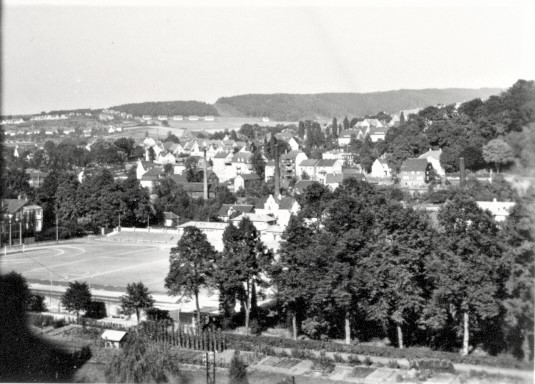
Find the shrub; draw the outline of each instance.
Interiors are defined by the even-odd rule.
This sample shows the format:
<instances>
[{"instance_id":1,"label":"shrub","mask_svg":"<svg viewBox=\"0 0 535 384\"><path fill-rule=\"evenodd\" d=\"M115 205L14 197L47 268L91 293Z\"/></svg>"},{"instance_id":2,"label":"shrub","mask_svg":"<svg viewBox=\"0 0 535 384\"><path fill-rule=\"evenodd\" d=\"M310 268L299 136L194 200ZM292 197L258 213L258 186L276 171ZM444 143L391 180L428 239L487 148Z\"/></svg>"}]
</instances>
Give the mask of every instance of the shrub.
<instances>
[{"instance_id":1,"label":"shrub","mask_svg":"<svg viewBox=\"0 0 535 384\"><path fill-rule=\"evenodd\" d=\"M56 328L60 328L66 325L66 323L65 319L61 318L62 319L54 320L53 323L53 328L58 329Z\"/></svg>"},{"instance_id":2,"label":"shrub","mask_svg":"<svg viewBox=\"0 0 535 384\"><path fill-rule=\"evenodd\" d=\"M46 312L47 308L45 302L45 297L37 294L31 294L28 301L28 305L27 310L31 312Z\"/></svg>"},{"instance_id":3,"label":"shrub","mask_svg":"<svg viewBox=\"0 0 535 384\"><path fill-rule=\"evenodd\" d=\"M342 357L340 353L334 353L334 361L338 363L344 363L345 361L343 357Z\"/></svg>"},{"instance_id":4,"label":"shrub","mask_svg":"<svg viewBox=\"0 0 535 384\"><path fill-rule=\"evenodd\" d=\"M352 354L348 356L348 363L350 363L352 365L360 365L361 363L361 362L358 356L353 354Z\"/></svg>"},{"instance_id":5,"label":"shrub","mask_svg":"<svg viewBox=\"0 0 535 384\"><path fill-rule=\"evenodd\" d=\"M363 361L362 363L367 366L371 366L373 363L370 357L371 356L366 356Z\"/></svg>"},{"instance_id":6,"label":"shrub","mask_svg":"<svg viewBox=\"0 0 535 384\"><path fill-rule=\"evenodd\" d=\"M230 363L229 374L229 384L243 384L248 383L247 376L247 369L246 371L247 366L242 360L239 355L240 353L239 351L235 351Z\"/></svg>"},{"instance_id":7,"label":"shrub","mask_svg":"<svg viewBox=\"0 0 535 384\"><path fill-rule=\"evenodd\" d=\"M399 369L400 367L397 361L398 360L389 360L387 366L389 368L395 369Z\"/></svg>"}]
</instances>

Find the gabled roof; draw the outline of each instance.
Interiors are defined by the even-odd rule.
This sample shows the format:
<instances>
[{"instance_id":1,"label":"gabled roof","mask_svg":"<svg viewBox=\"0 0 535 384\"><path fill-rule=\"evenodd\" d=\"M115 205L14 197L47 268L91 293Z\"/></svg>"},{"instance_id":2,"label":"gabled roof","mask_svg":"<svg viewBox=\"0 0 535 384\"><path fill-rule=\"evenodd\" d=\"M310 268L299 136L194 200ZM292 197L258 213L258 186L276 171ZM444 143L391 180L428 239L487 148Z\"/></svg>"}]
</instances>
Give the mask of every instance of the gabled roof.
<instances>
[{"instance_id":1,"label":"gabled roof","mask_svg":"<svg viewBox=\"0 0 535 384\"><path fill-rule=\"evenodd\" d=\"M342 183L344 179L344 174L342 173L327 173L325 176L325 183L327 184Z\"/></svg>"},{"instance_id":2,"label":"gabled roof","mask_svg":"<svg viewBox=\"0 0 535 384\"><path fill-rule=\"evenodd\" d=\"M254 206L252 205L241 205L223 204L218 213L219 216L226 217L228 214L228 210L232 209L237 212L246 213L250 213L254 211Z\"/></svg>"},{"instance_id":3,"label":"gabled roof","mask_svg":"<svg viewBox=\"0 0 535 384\"><path fill-rule=\"evenodd\" d=\"M246 162L248 162L250 161L252 157L252 153L250 152L238 152L232 157L232 161L237 163L238 159L242 159Z\"/></svg>"},{"instance_id":4,"label":"gabled roof","mask_svg":"<svg viewBox=\"0 0 535 384\"><path fill-rule=\"evenodd\" d=\"M334 159L320 159L316 165L318 167L331 167L335 165L338 160Z\"/></svg>"},{"instance_id":5,"label":"gabled roof","mask_svg":"<svg viewBox=\"0 0 535 384\"><path fill-rule=\"evenodd\" d=\"M101 337L102 339L115 342L119 342L123 340L127 333L125 331L111 330L106 330L102 333Z\"/></svg>"},{"instance_id":6,"label":"gabled roof","mask_svg":"<svg viewBox=\"0 0 535 384\"><path fill-rule=\"evenodd\" d=\"M143 176L151 176L158 177L163 174L165 173L163 169L163 168L156 167L147 171Z\"/></svg>"},{"instance_id":7,"label":"gabled roof","mask_svg":"<svg viewBox=\"0 0 535 384\"><path fill-rule=\"evenodd\" d=\"M211 158L215 158L220 159L218 158L225 159L228 155L228 153L226 153L221 151L219 152Z\"/></svg>"},{"instance_id":8,"label":"gabled roof","mask_svg":"<svg viewBox=\"0 0 535 384\"><path fill-rule=\"evenodd\" d=\"M281 155L280 158L282 160L294 160L297 156L298 154L303 153L303 154L305 153L299 150L292 150L287 153Z\"/></svg>"},{"instance_id":9,"label":"gabled roof","mask_svg":"<svg viewBox=\"0 0 535 384\"><path fill-rule=\"evenodd\" d=\"M353 135L356 137L358 133L358 130L352 129L350 130L342 130L339 134L339 138L348 138L352 136Z\"/></svg>"},{"instance_id":10,"label":"gabled roof","mask_svg":"<svg viewBox=\"0 0 535 384\"><path fill-rule=\"evenodd\" d=\"M269 198L269 196L266 196L261 198L256 202L255 207L255 208L259 209L263 209L266 203Z\"/></svg>"},{"instance_id":11,"label":"gabled roof","mask_svg":"<svg viewBox=\"0 0 535 384\"><path fill-rule=\"evenodd\" d=\"M290 210L292 207L296 202L296 200L290 197L283 197L283 198L278 200L279 208L281 210Z\"/></svg>"},{"instance_id":12,"label":"gabled roof","mask_svg":"<svg viewBox=\"0 0 535 384\"><path fill-rule=\"evenodd\" d=\"M298 165L302 167L310 166L314 166L319 161L316 159L305 159L307 160L304 160Z\"/></svg>"},{"instance_id":13,"label":"gabled roof","mask_svg":"<svg viewBox=\"0 0 535 384\"><path fill-rule=\"evenodd\" d=\"M250 174L241 174L236 176L236 177L240 177L244 180L260 180L260 178L256 173L252 173Z\"/></svg>"},{"instance_id":14,"label":"gabled roof","mask_svg":"<svg viewBox=\"0 0 535 384\"><path fill-rule=\"evenodd\" d=\"M2 208L6 208L6 213L9 214L13 214L18 211L22 208L28 203L26 200L22 199L3 199L2 198L1 203Z\"/></svg>"},{"instance_id":15,"label":"gabled roof","mask_svg":"<svg viewBox=\"0 0 535 384\"><path fill-rule=\"evenodd\" d=\"M191 183L177 183L177 185L181 187L187 192L203 192L204 190L204 183L202 182L193 182ZM209 192L211 189L211 183L207 185Z\"/></svg>"},{"instance_id":16,"label":"gabled roof","mask_svg":"<svg viewBox=\"0 0 535 384\"><path fill-rule=\"evenodd\" d=\"M440 157L442 153L442 149L436 150L434 151L430 149L425 153L419 156L418 159L427 159L431 158L440 161Z\"/></svg>"},{"instance_id":17,"label":"gabled roof","mask_svg":"<svg viewBox=\"0 0 535 384\"><path fill-rule=\"evenodd\" d=\"M403 163L401 167L400 172L409 172L414 171L425 172L427 168L428 164L427 159L423 159L409 158Z\"/></svg>"},{"instance_id":18,"label":"gabled roof","mask_svg":"<svg viewBox=\"0 0 535 384\"><path fill-rule=\"evenodd\" d=\"M268 215L262 214L246 213L242 213L242 214L230 220L233 222L239 222L245 217L246 217L252 222L260 222L269 223L276 222L277 218Z\"/></svg>"},{"instance_id":19,"label":"gabled roof","mask_svg":"<svg viewBox=\"0 0 535 384\"><path fill-rule=\"evenodd\" d=\"M179 216L172 212L163 212L166 220L178 220L179 218Z\"/></svg>"}]
</instances>

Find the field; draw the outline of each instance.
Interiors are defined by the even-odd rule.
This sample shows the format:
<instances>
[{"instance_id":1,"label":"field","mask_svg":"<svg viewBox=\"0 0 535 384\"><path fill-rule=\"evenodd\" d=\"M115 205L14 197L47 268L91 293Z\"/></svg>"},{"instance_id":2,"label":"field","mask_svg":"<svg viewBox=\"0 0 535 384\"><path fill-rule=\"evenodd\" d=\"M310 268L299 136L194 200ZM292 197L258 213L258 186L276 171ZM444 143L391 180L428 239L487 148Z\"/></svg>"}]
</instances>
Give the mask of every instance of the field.
<instances>
[{"instance_id":1,"label":"field","mask_svg":"<svg viewBox=\"0 0 535 384\"><path fill-rule=\"evenodd\" d=\"M52 280L53 285L64 285L75 280L87 282L94 288L116 291L123 291L128 283L142 281L152 293L166 293L164 286L164 280L169 270L169 246L162 246L107 242L83 242L78 242L27 249L25 253L19 252L0 256L0 269L4 274L13 270L20 273L30 282L43 282L47 284Z\"/></svg>"}]
</instances>

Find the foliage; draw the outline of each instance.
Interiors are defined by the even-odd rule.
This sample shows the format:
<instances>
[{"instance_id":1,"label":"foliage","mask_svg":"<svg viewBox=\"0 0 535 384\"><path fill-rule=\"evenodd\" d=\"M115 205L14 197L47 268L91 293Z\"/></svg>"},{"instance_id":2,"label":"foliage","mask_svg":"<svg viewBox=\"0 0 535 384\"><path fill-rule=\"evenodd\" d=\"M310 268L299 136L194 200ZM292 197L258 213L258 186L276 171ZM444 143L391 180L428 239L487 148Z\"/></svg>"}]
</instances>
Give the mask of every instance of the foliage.
<instances>
[{"instance_id":1,"label":"foliage","mask_svg":"<svg viewBox=\"0 0 535 384\"><path fill-rule=\"evenodd\" d=\"M145 310L153 306L154 300L150 294L147 287L146 288L142 282L127 284L126 291L126 295L120 296L121 305L121 309L123 313L128 314L135 312L137 320L138 326L140 321L140 311Z\"/></svg>"},{"instance_id":2,"label":"foliage","mask_svg":"<svg viewBox=\"0 0 535 384\"><path fill-rule=\"evenodd\" d=\"M140 336L134 332L128 334L124 346L119 353L114 355L108 363L106 367L105 372L107 382L122 383L146 383L148 382L161 383L173 382L179 374L178 365L169 353L164 353L153 348Z\"/></svg>"},{"instance_id":3,"label":"foliage","mask_svg":"<svg viewBox=\"0 0 535 384\"><path fill-rule=\"evenodd\" d=\"M247 366L242 360L239 355L239 351L235 351L233 356L230 362L229 375L229 384L244 384L248 383L247 374L247 369L246 371Z\"/></svg>"},{"instance_id":4,"label":"foliage","mask_svg":"<svg viewBox=\"0 0 535 384\"><path fill-rule=\"evenodd\" d=\"M28 300L28 305L27 310L31 312L46 312L47 308L45 302L45 297L41 295L35 294L31 294Z\"/></svg>"},{"instance_id":5,"label":"foliage","mask_svg":"<svg viewBox=\"0 0 535 384\"><path fill-rule=\"evenodd\" d=\"M423 104L427 105L446 104L453 103L459 100L468 100L478 97L483 99L498 93L499 89L455 89L436 90L427 89L425 90L401 90L388 92L370 93L325 93L310 95L282 94L252 94L218 98L217 104L229 105L248 116L257 117L270 116L273 120L284 121L294 121L321 116L329 117L334 116L364 116L384 110L389 111L396 111L414 108Z\"/></svg>"},{"instance_id":6,"label":"foliage","mask_svg":"<svg viewBox=\"0 0 535 384\"><path fill-rule=\"evenodd\" d=\"M74 282L70 282L68 287L61 299L62 305L70 312L75 312L78 319L80 311L89 309L90 304L92 299L92 295L86 282L80 282L76 281Z\"/></svg>"},{"instance_id":7,"label":"foliage","mask_svg":"<svg viewBox=\"0 0 535 384\"><path fill-rule=\"evenodd\" d=\"M171 101L167 102L153 102L133 103L110 107L110 109L127 113L136 116L149 115L153 116L162 115L166 115L170 116L175 115L180 115L187 116L191 115L200 116L218 116L217 109L213 106L204 102L194 101Z\"/></svg>"},{"instance_id":8,"label":"foliage","mask_svg":"<svg viewBox=\"0 0 535 384\"><path fill-rule=\"evenodd\" d=\"M169 291L170 294L185 296L190 298L195 296L198 324L200 324L200 310L198 296L201 288L208 288L214 286L214 260L216 256L216 251L208 241L205 234L201 232L198 228L191 226L185 227L182 236L175 247L171 249L170 258L170 267L169 272L165 280L165 286Z\"/></svg>"},{"instance_id":9,"label":"foliage","mask_svg":"<svg viewBox=\"0 0 535 384\"><path fill-rule=\"evenodd\" d=\"M501 166L506 165L510 163L514 160L512 148L504 141L500 139L493 139L484 146L482 150L483 157L486 162L490 163L495 164L497 172L499 172Z\"/></svg>"}]
</instances>

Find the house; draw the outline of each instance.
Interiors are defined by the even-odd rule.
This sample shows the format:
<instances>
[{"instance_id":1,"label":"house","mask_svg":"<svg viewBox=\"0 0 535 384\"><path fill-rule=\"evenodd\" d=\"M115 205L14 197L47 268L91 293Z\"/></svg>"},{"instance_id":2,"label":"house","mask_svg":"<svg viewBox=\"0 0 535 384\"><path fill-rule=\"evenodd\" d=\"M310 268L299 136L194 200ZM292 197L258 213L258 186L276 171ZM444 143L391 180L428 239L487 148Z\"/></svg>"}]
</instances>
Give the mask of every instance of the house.
<instances>
[{"instance_id":1,"label":"house","mask_svg":"<svg viewBox=\"0 0 535 384\"><path fill-rule=\"evenodd\" d=\"M277 224L285 228L288 224L291 214L295 214L299 211L300 207L296 200L290 197L276 198L272 195L261 198L255 205L255 213L263 215L269 215L274 216L277 220Z\"/></svg>"},{"instance_id":2,"label":"house","mask_svg":"<svg viewBox=\"0 0 535 384\"><path fill-rule=\"evenodd\" d=\"M214 116L205 116L204 119L204 121L215 121L215 120Z\"/></svg>"},{"instance_id":3,"label":"house","mask_svg":"<svg viewBox=\"0 0 535 384\"><path fill-rule=\"evenodd\" d=\"M187 182L185 183L175 183L180 187L192 198L199 198L204 196L204 182ZM215 194L214 189L212 184L207 184L207 190L208 198L214 197Z\"/></svg>"},{"instance_id":4,"label":"house","mask_svg":"<svg viewBox=\"0 0 535 384\"><path fill-rule=\"evenodd\" d=\"M293 150L280 156L280 170L281 184L286 185L290 182L291 179L300 177L301 175L297 173L297 165L300 164L303 160L307 160L308 156L304 152L297 150Z\"/></svg>"},{"instance_id":5,"label":"house","mask_svg":"<svg viewBox=\"0 0 535 384\"><path fill-rule=\"evenodd\" d=\"M174 117L173 115L173 120L176 121L183 121L183 116L181 115L175 115Z\"/></svg>"},{"instance_id":6,"label":"house","mask_svg":"<svg viewBox=\"0 0 535 384\"><path fill-rule=\"evenodd\" d=\"M235 177L234 184L234 191L238 191L240 188L246 190L247 190L253 185L262 179L255 173L251 173L249 174L240 174Z\"/></svg>"},{"instance_id":7,"label":"house","mask_svg":"<svg viewBox=\"0 0 535 384\"><path fill-rule=\"evenodd\" d=\"M148 121L152 120L152 117L149 115L143 115L142 118L144 121Z\"/></svg>"},{"instance_id":8,"label":"house","mask_svg":"<svg viewBox=\"0 0 535 384\"><path fill-rule=\"evenodd\" d=\"M445 177L445 171L440 162L440 157L442 153L442 149L436 150L434 151L430 149L425 153L423 154L418 157L420 159L427 159L428 162L432 164L433 168L437 174L441 177Z\"/></svg>"},{"instance_id":9,"label":"house","mask_svg":"<svg viewBox=\"0 0 535 384\"><path fill-rule=\"evenodd\" d=\"M351 152L347 152L342 149L336 149L338 150L333 150L325 152L322 154L322 158L325 159L329 159L342 160L345 164L349 165L354 163L355 154Z\"/></svg>"},{"instance_id":10,"label":"house","mask_svg":"<svg viewBox=\"0 0 535 384\"><path fill-rule=\"evenodd\" d=\"M164 214L164 227L174 227L178 225L179 225L179 223L180 217L174 213L165 211Z\"/></svg>"},{"instance_id":11,"label":"house","mask_svg":"<svg viewBox=\"0 0 535 384\"><path fill-rule=\"evenodd\" d=\"M234 175L244 174L248 174L253 173L252 160L252 153L248 151L239 151L233 155L232 160L232 166L234 169Z\"/></svg>"},{"instance_id":12,"label":"house","mask_svg":"<svg viewBox=\"0 0 535 384\"><path fill-rule=\"evenodd\" d=\"M189 116L188 119L190 121L199 121L199 117L197 116Z\"/></svg>"},{"instance_id":13,"label":"house","mask_svg":"<svg viewBox=\"0 0 535 384\"><path fill-rule=\"evenodd\" d=\"M316 164L320 161L316 159L308 159L300 162L297 167L297 175L299 178L303 178L304 173L305 174L312 180L316 180L316 176L315 174L316 168Z\"/></svg>"},{"instance_id":14,"label":"house","mask_svg":"<svg viewBox=\"0 0 535 384\"><path fill-rule=\"evenodd\" d=\"M122 347L125 341L127 333L125 331L111 330L105 330L101 336L101 337L105 342L105 347L108 348L113 348L117 349Z\"/></svg>"},{"instance_id":15,"label":"house","mask_svg":"<svg viewBox=\"0 0 535 384\"><path fill-rule=\"evenodd\" d=\"M143 161L139 159L138 159L137 163L136 172L136 176L139 181L143 175L151 169L155 167L154 163L151 161Z\"/></svg>"},{"instance_id":16,"label":"house","mask_svg":"<svg viewBox=\"0 0 535 384\"><path fill-rule=\"evenodd\" d=\"M28 174L30 178L28 182L31 187L36 188L40 187L43 183L45 178L47 177L49 173L40 171L39 170L27 169L26 172Z\"/></svg>"},{"instance_id":17,"label":"house","mask_svg":"<svg viewBox=\"0 0 535 384\"><path fill-rule=\"evenodd\" d=\"M170 151L162 151L155 157L157 158L153 161L157 164L165 165L166 164L175 164L176 162L176 158L174 154Z\"/></svg>"},{"instance_id":18,"label":"house","mask_svg":"<svg viewBox=\"0 0 535 384\"><path fill-rule=\"evenodd\" d=\"M159 121L167 121L168 119L169 118L165 115L158 115L157 118Z\"/></svg>"},{"instance_id":19,"label":"house","mask_svg":"<svg viewBox=\"0 0 535 384\"><path fill-rule=\"evenodd\" d=\"M343 130L339 133L338 138L338 144L340 147L349 145L351 143L352 137L353 137L356 141L358 132L356 130L352 129L350 130Z\"/></svg>"},{"instance_id":20,"label":"house","mask_svg":"<svg viewBox=\"0 0 535 384\"><path fill-rule=\"evenodd\" d=\"M341 173L327 173L325 176L325 185L329 186L333 191L338 188L343 181L350 178L355 178L360 181L366 181L364 174L360 173L346 172Z\"/></svg>"},{"instance_id":21,"label":"house","mask_svg":"<svg viewBox=\"0 0 535 384\"><path fill-rule=\"evenodd\" d=\"M39 232L42 230L43 220L43 210L40 206L29 204L27 199L23 198L17 199L2 199L0 203L0 210L4 224L22 222L28 230L31 226L35 232ZM3 233L7 233L6 226L2 231Z\"/></svg>"},{"instance_id":22,"label":"house","mask_svg":"<svg viewBox=\"0 0 535 384\"><path fill-rule=\"evenodd\" d=\"M386 136L387 130L388 128L383 126L379 127L375 126L372 126L369 130L368 134L372 142L383 141L384 141Z\"/></svg>"},{"instance_id":23,"label":"house","mask_svg":"<svg viewBox=\"0 0 535 384\"><path fill-rule=\"evenodd\" d=\"M140 179L140 183L142 187L147 188L148 188L149 192L153 192L152 191L155 186L161 179L165 178L166 175L163 169L164 168L156 168L156 167L149 170L145 173L144 173Z\"/></svg>"},{"instance_id":24,"label":"house","mask_svg":"<svg viewBox=\"0 0 535 384\"><path fill-rule=\"evenodd\" d=\"M372 165L370 174L369 175L374 178L391 178L392 174L391 169L388 163L385 159L377 158Z\"/></svg>"},{"instance_id":25,"label":"house","mask_svg":"<svg viewBox=\"0 0 535 384\"><path fill-rule=\"evenodd\" d=\"M218 217L224 221L228 221L229 219L237 216L242 213L250 213L254 212L254 205L241 205L223 204L218 213Z\"/></svg>"},{"instance_id":26,"label":"house","mask_svg":"<svg viewBox=\"0 0 535 384\"><path fill-rule=\"evenodd\" d=\"M321 159L316 163L315 168L315 180L325 184L325 175L329 173L342 173L343 162L342 160L328 159Z\"/></svg>"},{"instance_id":27,"label":"house","mask_svg":"<svg viewBox=\"0 0 535 384\"><path fill-rule=\"evenodd\" d=\"M212 171L217 174L218 178L221 183L228 181L236 176L234 167L232 167L232 160L233 156L234 156L232 152L219 152L212 157Z\"/></svg>"},{"instance_id":28,"label":"house","mask_svg":"<svg viewBox=\"0 0 535 384\"><path fill-rule=\"evenodd\" d=\"M401 187L414 188L424 188L429 181L430 173L432 166L426 159L409 158L402 164L399 175L400 185Z\"/></svg>"},{"instance_id":29,"label":"house","mask_svg":"<svg viewBox=\"0 0 535 384\"><path fill-rule=\"evenodd\" d=\"M501 222L505 221L511 210L515 206L516 202L498 202L496 198L494 198L493 201L476 201L477 204L481 209L489 211L497 222Z\"/></svg>"},{"instance_id":30,"label":"house","mask_svg":"<svg viewBox=\"0 0 535 384\"><path fill-rule=\"evenodd\" d=\"M285 131L275 135L276 138L280 140L285 141L289 146L291 150L299 150L299 144L295 137L292 135L294 135L293 131Z\"/></svg>"},{"instance_id":31,"label":"house","mask_svg":"<svg viewBox=\"0 0 535 384\"><path fill-rule=\"evenodd\" d=\"M303 193L306 189L307 188L311 185L318 183L317 181L309 180L300 180L294 185L294 189L295 193L299 194Z\"/></svg>"},{"instance_id":32,"label":"house","mask_svg":"<svg viewBox=\"0 0 535 384\"><path fill-rule=\"evenodd\" d=\"M248 218L252 223L258 231L263 231L272 226L276 225L277 221L277 218L271 215L262 214L254 213L242 213L236 217L229 220L231 222L236 226L241 222L243 218Z\"/></svg>"},{"instance_id":33,"label":"house","mask_svg":"<svg viewBox=\"0 0 535 384\"><path fill-rule=\"evenodd\" d=\"M267 117L263 117L262 120L262 122L268 122L271 120Z\"/></svg>"}]
</instances>

